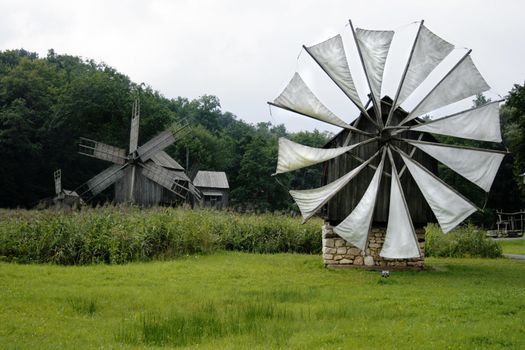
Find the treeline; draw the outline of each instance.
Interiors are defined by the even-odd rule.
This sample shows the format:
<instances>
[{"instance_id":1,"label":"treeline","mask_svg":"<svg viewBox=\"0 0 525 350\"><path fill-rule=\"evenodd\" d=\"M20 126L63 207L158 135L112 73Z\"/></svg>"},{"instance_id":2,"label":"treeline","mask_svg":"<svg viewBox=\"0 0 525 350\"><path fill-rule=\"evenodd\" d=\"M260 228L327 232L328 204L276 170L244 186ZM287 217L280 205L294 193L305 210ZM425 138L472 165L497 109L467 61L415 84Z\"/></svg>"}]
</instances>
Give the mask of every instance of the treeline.
<instances>
[{"instance_id":1,"label":"treeline","mask_svg":"<svg viewBox=\"0 0 525 350\"><path fill-rule=\"evenodd\" d=\"M191 133L166 151L186 167L190 176L201 170L226 171L231 187L231 205L235 208L263 211L291 210L295 207L287 192L287 188L309 188L321 186L321 166L310 167L276 179L270 176L275 170L277 155L277 139L282 136L310 146L323 146L331 135L317 131L311 132L289 133L284 126L261 123L254 125L244 122L231 113L222 111L219 98L207 94L195 100L180 97L170 100L148 86L136 83L106 64L67 55L58 55L51 49L45 58L24 50L0 51L0 153L3 157L0 172L0 207L33 207L42 198L54 196L52 172L61 167L63 188L75 189L107 166L105 162L79 155L77 151L77 141L81 136L128 149L131 107L134 99L139 97L141 104L139 145L171 125L186 120L191 126ZM505 157L489 196L454 172L444 167L439 167L440 177L485 209L473 216L476 223L490 225L495 221L495 209L514 210L523 207L522 193L525 189L520 174L525 172L525 85L514 85L501 109L503 144L512 153ZM488 148L502 146L458 140L463 144ZM101 202L111 199L113 195L111 188L95 199ZM482 95L474 99L475 106L487 102ZM457 143L457 139L438 137L441 141Z\"/></svg>"},{"instance_id":2,"label":"treeline","mask_svg":"<svg viewBox=\"0 0 525 350\"><path fill-rule=\"evenodd\" d=\"M74 189L108 166L106 162L78 155L77 142L80 136L128 149L131 108L134 99L140 97L141 111L139 145L166 128L185 119L191 126L191 133L166 151L184 166L188 165L190 175L199 170L226 171L231 187L231 204L235 207L252 210L289 210L294 206L286 190L290 186L315 187L320 185L320 167L313 168L288 176L280 176L280 183L270 176L275 171L278 137L285 136L302 143L313 146L322 146L330 135L316 131L290 134L283 125L264 123L254 125L244 122L231 113L222 111L219 98L207 95L194 100L184 98L168 99L150 87L136 83L106 64L67 55L58 55L51 49L45 58L24 50L0 51L0 152L2 156L2 165L0 173L0 207L34 207L42 198L54 196L53 173L55 169L61 168L63 188ZM111 188L96 199L101 202L113 198Z\"/></svg>"}]
</instances>

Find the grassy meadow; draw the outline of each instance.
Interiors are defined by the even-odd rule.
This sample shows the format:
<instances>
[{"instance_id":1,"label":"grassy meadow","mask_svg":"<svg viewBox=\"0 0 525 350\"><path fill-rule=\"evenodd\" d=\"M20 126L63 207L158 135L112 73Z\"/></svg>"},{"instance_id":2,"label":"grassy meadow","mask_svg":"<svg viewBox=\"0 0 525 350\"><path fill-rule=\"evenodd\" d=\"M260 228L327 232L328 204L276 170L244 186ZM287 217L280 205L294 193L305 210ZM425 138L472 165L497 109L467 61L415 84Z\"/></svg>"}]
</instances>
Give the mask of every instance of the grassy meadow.
<instances>
[{"instance_id":1,"label":"grassy meadow","mask_svg":"<svg viewBox=\"0 0 525 350\"><path fill-rule=\"evenodd\" d=\"M78 349L82 348L135 349L156 349L174 347L195 349L272 348L312 349L317 348L428 349L525 349L525 278L525 263L506 259L455 259L427 258L428 269L420 272L392 272L390 278L381 278L380 273L360 270L331 270L324 268L320 257L316 255L222 252L210 255L194 255L167 262L133 263L122 265L63 266L0 263L0 343L3 349Z\"/></svg>"},{"instance_id":2,"label":"grassy meadow","mask_svg":"<svg viewBox=\"0 0 525 350\"><path fill-rule=\"evenodd\" d=\"M402 349L525 349L525 262L498 258L502 252L518 252L524 241L495 241L486 239L484 232L472 226L465 226L445 236L436 225L428 225L426 234L427 270L417 272L393 272L390 278L381 278L380 273L356 269L332 270L324 268L321 257L320 218L301 226L300 219L277 214L247 214L166 208L144 210L126 207L104 207L69 213L49 211L0 210L0 349L161 349L170 348L209 349L253 349L284 348L297 349L338 348Z\"/></svg>"},{"instance_id":3,"label":"grassy meadow","mask_svg":"<svg viewBox=\"0 0 525 350\"><path fill-rule=\"evenodd\" d=\"M516 254L525 255L525 240L498 240L498 244L502 247L502 250L504 254Z\"/></svg>"}]
</instances>

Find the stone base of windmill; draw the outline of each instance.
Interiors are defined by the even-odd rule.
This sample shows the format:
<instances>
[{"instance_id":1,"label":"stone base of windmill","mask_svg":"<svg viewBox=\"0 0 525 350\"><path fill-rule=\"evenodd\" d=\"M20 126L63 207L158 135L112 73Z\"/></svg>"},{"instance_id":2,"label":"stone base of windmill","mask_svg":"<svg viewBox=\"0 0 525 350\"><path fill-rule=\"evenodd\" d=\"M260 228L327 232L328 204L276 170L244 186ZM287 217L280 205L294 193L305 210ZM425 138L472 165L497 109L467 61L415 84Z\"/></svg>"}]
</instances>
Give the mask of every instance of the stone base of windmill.
<instances>
[{"instance_id":1,"label":"stone base of windmill","mask_svg":"<svg viewBox=\"0 0 525 350\"><path fill-rule=\"evenodd\" d=\"M413 259L386 259L379 256L385 238L386 228L372 228L369 239L367 251L363 251L349 243L343 239L333 231L333 227L326 222L322 228L323 259L326 267L333 268L361 268L375 270L420 270L424 268L424 229L416 229L416 233L420 247L422 257Z\"/></svg>"}]
</instances>

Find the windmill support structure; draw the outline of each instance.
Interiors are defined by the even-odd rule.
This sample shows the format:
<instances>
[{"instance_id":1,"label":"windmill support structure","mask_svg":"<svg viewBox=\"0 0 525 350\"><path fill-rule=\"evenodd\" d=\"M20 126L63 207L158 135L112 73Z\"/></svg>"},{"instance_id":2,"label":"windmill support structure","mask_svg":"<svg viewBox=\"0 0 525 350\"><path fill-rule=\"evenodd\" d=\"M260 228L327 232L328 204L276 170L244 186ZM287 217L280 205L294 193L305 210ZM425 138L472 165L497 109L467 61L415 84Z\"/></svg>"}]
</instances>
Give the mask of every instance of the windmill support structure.
<instances>
[{"instance_id":1,"label":"windmill support structure","mask_svg":"<svg viewBox=\"0 0 525 350\"><path fill-rule=\"evenodd\" d=\"M419 257L402 259L387 259L380 256L380 252L385 242L386 231L386 227L372 227L369 234L367 242L367 248L363 251L353 245L342 238L334 232L334 227L329 222L325 222L322 228L322 246L323 260L326 267L331 268L347 268L349 267L362 268L373 270L420 270L424 269L424 261L425 231L422 227L415 230L415 231L421 255Z\"/></svg>"}]
</instances>

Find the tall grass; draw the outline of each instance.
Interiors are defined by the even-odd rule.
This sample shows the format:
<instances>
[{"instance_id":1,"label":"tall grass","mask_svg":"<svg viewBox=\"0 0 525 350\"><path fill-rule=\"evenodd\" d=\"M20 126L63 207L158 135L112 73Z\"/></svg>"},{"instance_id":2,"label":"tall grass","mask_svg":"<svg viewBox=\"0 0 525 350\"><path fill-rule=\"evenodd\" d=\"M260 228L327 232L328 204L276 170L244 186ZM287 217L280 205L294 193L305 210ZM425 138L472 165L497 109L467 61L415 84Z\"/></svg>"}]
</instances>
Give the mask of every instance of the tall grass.
<instances>
[{"instance_id":1,"label":"tall grass","mask_svg":"<svg viewBox=\"0 0 525 350\"><path fill-rule=\"evenodd\" d=\"M108 206L94 209L84 209L80 212L66 213L48 211L0 210L0 259L7 261L49 263L69 265L101 263L119 264L134 261L147 261L153 259L167 259L189 254L206 254L219 250L231 250L262 253L293 252L300 253L319 253L321 248L320 220L314 220L302 226L299 219L281 215L269 214L246 214L177 208L158 208L143 210L132 207L112 207Z\"/></svg>"}]
</instances>

